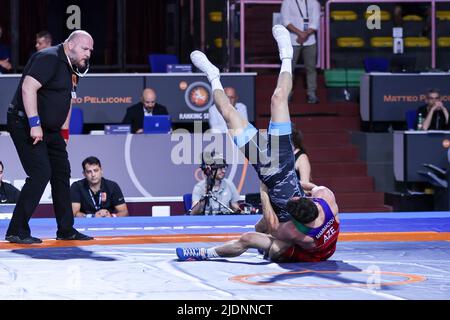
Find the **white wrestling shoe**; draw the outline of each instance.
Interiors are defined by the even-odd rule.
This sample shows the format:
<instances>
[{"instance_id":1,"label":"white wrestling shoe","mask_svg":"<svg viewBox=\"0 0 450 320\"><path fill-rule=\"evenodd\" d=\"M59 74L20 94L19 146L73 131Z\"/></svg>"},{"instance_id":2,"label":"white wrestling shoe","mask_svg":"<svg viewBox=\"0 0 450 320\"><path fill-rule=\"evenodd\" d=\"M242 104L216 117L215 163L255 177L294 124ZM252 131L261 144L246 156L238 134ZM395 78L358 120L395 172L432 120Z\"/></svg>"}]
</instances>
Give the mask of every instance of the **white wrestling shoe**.
<instances>
[{"instance_id":1,"label":"white wrestling shoe","mask_svg":"<svg viewBox=\"0 0 450 320\"><path fill-rule=\"evenodd\" d=\"M220 77L220 72L218 68L211 63L203 52L196 50L197 51L193 51L190 55L191 60L194 65L203 72L206 73L208 79L211 83L212 80Z\"/></svg>"},{"instance_id":2,"label":"white wrestling shoe","mask_svg":"<svg viewBox=\"0 0 450 320\"><path fill-rule=\"evenodd\" d=\"M273 36L276 41L277 41L280 57L281 60L286 59L292 59L293 57L293 48L291 43L290 34L289 32L284 26L280 25L275 25L272 29Z\"/></svg>"}]
</instances>

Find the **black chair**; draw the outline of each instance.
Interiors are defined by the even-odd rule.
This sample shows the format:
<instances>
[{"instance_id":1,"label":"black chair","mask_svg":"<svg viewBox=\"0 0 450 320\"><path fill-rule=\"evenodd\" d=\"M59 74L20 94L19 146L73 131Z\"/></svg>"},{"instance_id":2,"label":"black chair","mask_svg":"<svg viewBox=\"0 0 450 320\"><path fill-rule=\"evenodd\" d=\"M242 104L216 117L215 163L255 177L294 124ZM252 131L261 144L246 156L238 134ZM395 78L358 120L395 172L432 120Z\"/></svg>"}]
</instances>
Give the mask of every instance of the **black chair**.
<instances>
[{"instance_id":1,"label":"black chair","mask_svg":"<svg viewBox=\"0 0 450 320\"><path fill-rule=\"evenodd\" d=\"M82 109L73 107L72 109L69 127L69 132L71 135L74 134L82 134L83 132L84 118Z\"/></svg>"},{"instance_id":2,"label":"black chair","mask_svg":"<svg viewBox=\"0 0 450 320\"><path fill-rule=\"evenodd\" d=\"M407 125L407 130L414 130L416 129L417 119L417 110L415 109L411 110L409 110L405 112L406 123Z\"/></svg>"},{"instance_id":3,"label":"black chair","mask_svg":"<svg viewBox=\"0 0 450 320\"><path fill-rule=\"evenodd\" d=\"M410 57L400 56L394 55L391 59L390 68L391 66L391 72L396 73L413 73L417 72L416 65L416 57Z\"/></svg>"},{"instance_id":4,"label":"black chair","mask_svg":"<svg viewBox=\"0 0 450 320\"><path fill-rule=\"evenodd\" d=\"M368 57L364 58L364 66L365 70L367 73L374 72L389 72L389 60L385 58L381 57Z\"/></svg>"},{"instance_id":5,"label":"black chair","mask_svg":"<svg viewBox=\"0 0 450 320\"><path fill-rule=\"evenodd\" d=\"M434 210L439 211L450 211L450 171L438 167L432 164L423 164L421 165L429 170L424 171L422 170L416 172L418 173L426 178L429 183L435 187L435 191L433 196L434 200Z\"/></svg>"},{"instance_id":6,"label":"black chair","mask_svg":"<svg viewBox=\"0 0 450 320\"><path fill-rule=\"evenodd\" d=\"M167 73L167 65L172 64L179 64L179 60L177 56L172 54L150 54L148 57L152 73Z\"/></svg>"}]
</instances>

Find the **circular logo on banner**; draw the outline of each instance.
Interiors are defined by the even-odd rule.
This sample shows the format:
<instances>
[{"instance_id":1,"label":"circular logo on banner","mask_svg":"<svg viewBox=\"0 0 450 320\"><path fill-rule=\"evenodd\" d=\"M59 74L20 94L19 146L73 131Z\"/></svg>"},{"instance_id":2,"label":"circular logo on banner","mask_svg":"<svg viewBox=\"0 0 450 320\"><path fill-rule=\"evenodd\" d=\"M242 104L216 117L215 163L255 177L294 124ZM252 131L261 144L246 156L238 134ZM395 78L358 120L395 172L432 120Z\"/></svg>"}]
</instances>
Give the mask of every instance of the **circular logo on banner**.
<instances>
[{"instance_id":1,"label":"circular logo on banner","mask_svg":"<svg viewBox=\"0 0 450 320\"><path fill-rule=\"evenodd\" d=\"M186 90L187 86L188 86L186 81L182 81L179 83L179 86L180 90L184 90L182 91Z\"/></svg>"},{"instance_id":2,"label":"circular logo on banner","mask_svg":"<svg viewBox=\"0 0 450 320\"><path fill-rule=\"evenodd\" d=\"M195 82L190 84L187 89L185 93L185 101L190 109L196 112L202 112L208 109L213 103L212 91L211 87L207 84L202 82Z\"/></svg>"},{"instance_id":3,"label":"circular logo on banner","mask_svg":"<svg viewBox=\"0 0 450 320\"><path fill-rule=\"evenodd\" d=\"M450 147L450 140L448 139L444 139L442 142L443 147L447 149Z\"/></svg>"}]
</instances>

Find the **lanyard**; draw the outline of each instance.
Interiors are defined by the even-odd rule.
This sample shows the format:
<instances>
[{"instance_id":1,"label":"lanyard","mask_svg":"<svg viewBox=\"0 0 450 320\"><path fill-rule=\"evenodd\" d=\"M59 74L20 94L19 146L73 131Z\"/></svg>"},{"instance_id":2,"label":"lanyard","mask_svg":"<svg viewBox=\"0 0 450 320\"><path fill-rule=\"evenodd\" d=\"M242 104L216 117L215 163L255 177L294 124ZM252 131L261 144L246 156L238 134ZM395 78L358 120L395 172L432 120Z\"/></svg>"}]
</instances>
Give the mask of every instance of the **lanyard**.
<instances>
[{"instance_id":1,"label":"lanyard","mask_svg":"<svg viewBox=\"0 0 450 320\"><path fill-rule=\"evenodd\" d=\"M94 198L94 194L90 188L89 189L89 193L91 197L91 199L94 205L96 211L98 211L101 207L101 193L99 190L98 195L98 203L96 202Z\"/></svg>"},{"instance_id":2,"label":"lanyard","mask_svg":"<svg viewBox=\"0 0 450 320\"><path fill-rule=\"evenodd\" d=\"M76 72L75 69L73 67L71 62L68 56L66 54L66 57L68 61L70 67L73 73L74 73L80 77L84 77L87 73L89 70L89 62L87 62L87 66L86 70L82 73L79 72L78 67L76 67Z\"/></svg>"},{"instance_id":3,"label":"lanyard","mask_svg":"<svg viewBox=\"0 0 450 320\"><path fill-rule=\"evenodd\" d=\"M84 76L87 72L89 68L89 65L86 71L82 74L81 74L73 69L73 67L68 56L66 54L66 57L73 73L72 74L72 86L71 95L72 99L76 99L77 97L76 90L77 92L77 80L76 75L81 76L79 77L84 77ZM77 69L78 71L78 68Z\"/></svg>"},{"instance_id":4,"label":"lanyard","mask_svg":"<svg viewBox=\"0 0 450 320\"><path fill-rule=\"evenodd\" d=\"M298 3L298 0L295 0L295 2L297 6L299 11L302 18L302 19L306 19L305 18L300 7ZM306 18L307 20L309 16L308 12L308 9L307 0L305 0L306 14Z\"/></svg>"}]
</instances>

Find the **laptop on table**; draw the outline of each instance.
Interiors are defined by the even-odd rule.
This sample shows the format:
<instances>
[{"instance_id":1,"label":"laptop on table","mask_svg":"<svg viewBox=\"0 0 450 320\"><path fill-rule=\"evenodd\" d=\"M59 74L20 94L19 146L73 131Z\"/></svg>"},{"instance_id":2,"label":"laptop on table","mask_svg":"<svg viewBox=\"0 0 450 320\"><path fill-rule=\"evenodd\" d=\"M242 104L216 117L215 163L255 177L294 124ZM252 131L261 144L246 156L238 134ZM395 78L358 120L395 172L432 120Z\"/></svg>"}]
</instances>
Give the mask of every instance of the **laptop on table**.
<instances>
[{"instance_id":1,"label":"laptop on table","mask_svg":"<svg viewBox=\"0 0 450 320\"><path fill-rule=\"evenodd\" d=\"M143 129L145 134L165 133L169 133L171 130L171 119L169 115L156 115L152 116L145 116L144 119Z\"/></svg>"}]
</instances>

